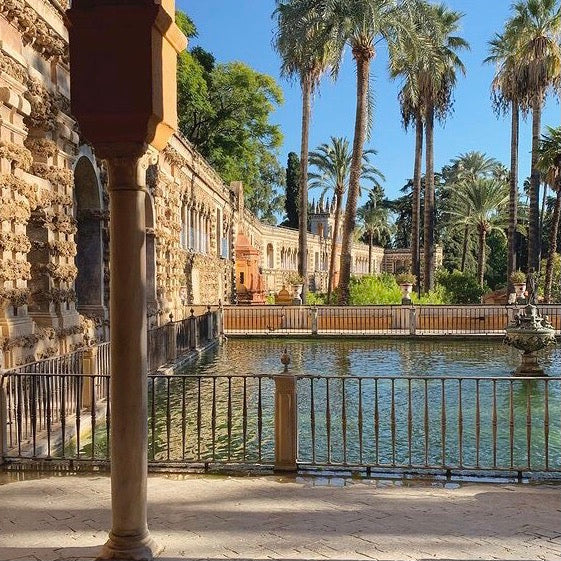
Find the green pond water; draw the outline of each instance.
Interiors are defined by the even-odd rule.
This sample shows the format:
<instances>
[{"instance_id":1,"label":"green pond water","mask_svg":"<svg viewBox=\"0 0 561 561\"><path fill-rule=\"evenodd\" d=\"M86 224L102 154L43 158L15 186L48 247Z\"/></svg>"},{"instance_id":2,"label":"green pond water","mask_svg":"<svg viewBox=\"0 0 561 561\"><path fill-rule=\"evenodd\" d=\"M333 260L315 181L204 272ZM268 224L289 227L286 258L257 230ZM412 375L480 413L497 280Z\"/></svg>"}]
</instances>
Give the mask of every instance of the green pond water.
<instances>
[{"instance_id":1,"label":"green pond water","mask_svg":"<svg viewBox=\"0 0 561 561\"><path fill-rule=\"evenodd\" d=\"M561 375L561 349L558 345L541 353L540 360L550 380L521 381L510 376L520 362L519 353L493 338L475 341L447 340L345 340L231 339L177 373L189 375L160 377L149 385L149 458L154 461L175 462L224 462L271 463L274 459L274 376L282 371L280 356L285 348L291 358L290 370L303 378L298 378L298 456L301 463L418 467L544 470L561 471L561 381L554 378ZM97 454L103 454L108 443L101 429L94 445ZM82 450L91 453L91 442Z\"/></svg>"}]
</instances>

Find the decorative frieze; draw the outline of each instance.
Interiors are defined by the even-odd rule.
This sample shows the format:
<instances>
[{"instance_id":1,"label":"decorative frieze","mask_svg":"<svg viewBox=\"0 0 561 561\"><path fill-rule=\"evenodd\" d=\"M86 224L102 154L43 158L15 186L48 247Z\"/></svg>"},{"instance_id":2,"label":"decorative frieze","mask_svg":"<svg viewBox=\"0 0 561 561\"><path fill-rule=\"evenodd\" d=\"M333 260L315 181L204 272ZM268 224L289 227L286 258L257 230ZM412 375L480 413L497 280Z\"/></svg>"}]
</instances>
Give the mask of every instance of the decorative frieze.
<instances>
[{"instance_id":1,"label":"decorative frieze","mask_svg":"<svg viewBox=\"0 0 561 561\"><path fill-rule=\"evenodd\" d=\"M27 148L16 143L3 140L0 140L0 158L4 158L11 161L15 166L27 172L31 167L33 160L31 153Z\"/></svg>"},{"instance_id":2,"label":"decorative frieze","mask_svg":"<svg viewBox=\"0 0 561 561\"><path fill-rule=\"evenodd\" d=\"M31 264L26 261L23 261L15 259L3 259L2 266L0 269L0 282L9 281L29 280L31 277Z\"/></svg>"},{"instance_id":3,"label":"decorative frieze","mask_svg":"<svg viewBox=\"0 0 561 561\"><path fill-rule=\"evenodd\" d=\"M38 14L35 10L28 5L24 0L3 0L0 4L0 15L2 15L19 30L24 44L29 44L47 60L57 57L67 62L68 58L68 47L63 38L58 35Z\"/></svg>"},{"instance_id":4,"label":"decorative frieze","mask_svg":"<svg viewBox=\"0 0 561 561\"><path fill-rule=\"evenodd\" d=\"M21 233L7 232L0 232L0 251L5 251L27 253L31 248L31 244L28 238L25 234Z\"/></svg>"},{"instance_id":5,"label":"decorative frieze","mask_svg":"<svg viewBox=\"0 0 561 561\"><path fill-rule=\"evenodd\" d=\"M25 288L0 288L0 302L8 302L11 306L18 307L25 305L28 301L30 292L28 288L24 287Z\"/></svg>"},{"instance_id":6,"label":"decorative frieze","mask_svg":"<svg viewBox=\"0 0 561 561\"><path fill-rule=\"evenodd\" d=\"M28 77L28 73L26 68L20 63L9 56L0 49L0 72L4 72L13 78L17 81L24 85L27 83Z\"/></svg>"}]
</instances>

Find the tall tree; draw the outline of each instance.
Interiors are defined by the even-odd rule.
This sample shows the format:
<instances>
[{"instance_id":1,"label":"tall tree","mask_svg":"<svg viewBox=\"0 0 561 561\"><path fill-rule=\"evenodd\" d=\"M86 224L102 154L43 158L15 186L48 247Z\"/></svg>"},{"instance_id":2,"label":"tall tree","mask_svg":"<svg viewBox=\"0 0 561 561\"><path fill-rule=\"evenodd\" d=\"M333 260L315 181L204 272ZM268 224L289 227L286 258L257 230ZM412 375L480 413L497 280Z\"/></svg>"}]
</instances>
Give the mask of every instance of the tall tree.
<instances>
[{"instance_id":1,"label":"tall tree","mask_svg":"<svg viewBox=\"0 0 561 561\"><path fill-rule=\"evenodd\" d=\"M298 228L299 220L299 202L298 204L299 192L300 161L296 152L289 152L286 171L286 183L285 206L286 220L283 225L293 228Z\"/></svg>"},{"instance_id":2,"label":"tall tree","mask_svg":"<svg viewBox=\"0 0 561 561\"><path fill-rule=\"evenodd\" d=\"M464 189L481 178L496 178L501 175L501 164L495 158L489 157L484 153L473 151L459 155L460 156L452 160L445 178L447 183L453 185L457 188ZM470 229L470 222L467 221L464 228L463 237L462 254L460 270L464 273L469 245ZM467 212L471 211L468 207Z\"/></svg>"},{"instance_id":3,"label":"tall tree","mask_svg":"<svg viewBox=\"0 0 561 561\"><path fill-rule=\"evenodd\" d=\"M374 243L381 244L384 238L388 239L392 235L393 229L389 222L389 214L388 209L380 206L364 205L357 210L357 215L361 223L361 231L362 237L366 238L369 247L368 258L368 275L373 274L372 265L372 252Z\"/></svg>"},{"instance_id":4,"label":"tall tree","mask_svg":"<svg viewBox=\"0 0 561 561\"><path fill-rule=\"evenodd\" d=\"M281 73L287 77L298 77L302 91L302 116L300 166L299 249L299 273L303 278L302 300L305 305L308 286L308 257L307 252L308 210L308 158L309 130L312 96L319 84L321 77L333 62L333 51L324 31L324 20L320 4L315 0L277 0L277 6L273 15L276 21L275 47L281 57Z\"/></svg>"},{"instance_id":5,"label":"tall tree","mask_svg":"<svg viewBox=\"0 0 561 561\"><path fill-rule=\"evenodd\" d=\"M509 199L508 189L506 185L494 179L480 178L475 181L465 185L463 189L454 189L453 195L454 209L449 211L454 224L463 228L467 223L478 232L478 281L482 288L484 284L484 276L486 264L486 239L488 234L493 231L501 232L503 236L506 223L504 211Z\"/></svg>"},{"instance_id":6,"label":"tall tree","mask_svg":"<svg viewBox=\"0 0 561 561\"><path fill-rule=\"evenodd\" d=\"M393 79L399 78L404 81L398 95L404 127L406 131L413 123L415 127L415 141L411 219L411 240L412 272L421 280L420 242L422 172L423 139L424 129L424 114L423 99L420 94L420 88L425 73L430 71L433 58L431 40L434 34L433 23L427 16L427 3L421 0L413 3L411 13L412 19L410 33L406 34L398 41L389 41L390 57L389 61L390 75ZM420 296L421 283L417 284Z\"/></svg>"},{"instance_id":7,"label":"tall tree","mask_svg":"<svg viewBox=\"0 0 561 561\"><path fill-rule=\"evenodd\" d=\"M279 185L276 171L279 167L277 152L283 138L279 126L270 122L270 114L283 100L282 91L273 78L259 72L240 62L217 64L212 54L198 46L179 55L177 72L178 94L178 120L180 132L187 138L218 172L226 183L235 180L243 181L248 208L270 221L282 206L277 190ZM196 35L195 25L184 13L177 12L176 21L184 33L191 37Z\"/></svg>"},{"instance_id":8,"label":"tall tree","mask_svg":"<svg viewBox=\"0 0 561 561\"><path fill-rule=\"evenodd\" d=\"M557 250L557 242L561 212L561 127L553 128L548 126L547 134L543 135L540 145L539 154L537 165L539 170L543 173L546 183L554 190L556 194L551 227L549 234L549 248L546 265L546 270L544 288L544 302L549 303L551 299L553 280L553 272L555 257Z\"/></svg>"},{"instance_id":9,"label":"tall tree","mask_svg":"<svg viewBox=\"0 0 561 561\"><path fill-rule=\"evenodd\" d=\"M331 137L330 143L321 145L314 151L310 152L309 159L310 165L316 169L309 173L310 181L310 188L318 187L322 189L322 199L329 190L333 192L335 199L335 216L329 265L327 298L329 303L333 289L336 257L343 199L348 187L352 157L349 142L346 138ZM373 150L365 150L362 156L362 163L360 176L362 180L367 180L378 186L380 181L384 179L383 174L369 163L369 155L377 153Z\"/></svg>"},{"instance_id":10,"label":"tall tree","mask_svg":"<svg viewBox=\"0 0 561 561\"><path fill-rule=\"evenodd\" d=\"M370 64L376 53L376 42L381 39L389 40L390 36L398 35L409 27L410 20L408 7L409 1L387 0L325 0L326 16L337 53L342 53L345 45L349 44L356 66L356 109L351 167L343 230L341 254L338 304L349 305L349 288L351 269L351 249L356 221L356 215L359 192L362 155L368 127L371 118L370 103Z\"/></svg>"},{"instance_id":11,"label":"tall tree","mask_svg":"<svg viewBox=\"0 0 561 561\"><path fill-rule=\"evenodd\" d=\"M538 271L540 262L540 218L539 207L540 173L538 167L538 159L542 111L545 98L550 87L559 85L561 70L561 49L559 43L561 39L561 10L557 5L557 0L526 0L516 2L513 7L514 15L508 23L515 37L515 54L517 78L521 88L528 97L532 113L532 147L529 216L528 257L528 268Z\"/></svg>"},{"instance_id":12,"label":"tall tree","mask_svg":"<svg viewBox=\"0 0 561 561\"><path fill-rule=\"evenodd\" d=\"M424 255L423 282L424 291L428 292L434 288L435 260L435 224L436 220L434 166L434 125L435 117L443 122L451 109L453 101L452 95L457 79L457 72L465 73L465 68L457 53L459 50L469 48L468 42L455 34L458 30L461 17L460 13L450 10L446 6L428 4L425 8L431 21L435 21L431 49L432 60L431 70L423 73L419 88L423 100L426 146L425 193L424 202L424 226L423 251Z\"/></svg>"}]
</instances>

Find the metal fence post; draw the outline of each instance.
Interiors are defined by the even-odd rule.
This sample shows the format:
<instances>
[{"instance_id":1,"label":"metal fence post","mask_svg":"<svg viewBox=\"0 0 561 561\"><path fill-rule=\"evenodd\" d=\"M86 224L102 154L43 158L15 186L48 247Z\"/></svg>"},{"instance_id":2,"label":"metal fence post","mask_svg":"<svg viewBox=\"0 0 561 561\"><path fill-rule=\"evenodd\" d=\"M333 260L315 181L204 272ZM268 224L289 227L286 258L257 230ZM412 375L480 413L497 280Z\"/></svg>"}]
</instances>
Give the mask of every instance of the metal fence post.
<instances>
[{"instance_id":1,"label":"metal fence post","mask_svg":"<svg viewBox=\"0 0 561 561\"><path fill-rule=\"evenodd\" d=\"M83 375L82 382L82 390L81 397L82 407L87 410L90 410L92 406L92 392L94 381L93 376L98 376L97 365L97 347L91 346L84 350L81 356L82 363L81 366L81 371ZM95 403L93 405L95 408Z\"/></svg>"},{"instance_id":2,"label":"metal fence post","mask_svg":"<svg viewBox=\"0 0 561 561\"><path fill-rule=\"evenodd\" d=\"M417 311L415 306L411 306L409 312L409 333L412 337L416 334L416 327Z\"/></svg>"},{"instance_id":3,"label":"metal fence post","mask_svg":"<svg viewBox=\"0 0 561 561\"><path fill-rule=\"evenodd\" d=\"M192 307L190 310L189 324L188 322L190 349L195 351L198 347L198 338L197 319L194 314L194 310Z\"/></svg>"},{"instance_id":4,"label":"metal fence post","mask_svg":"<svg viewBox=\"0 0 561 561\"><path fill-rule=\"evenodd\" d=\"M213 336L213 315L211 311L211 306L207 304L207 335L206 333L207 342L209 342L213 341L214 337Z\"/></svg>"},{"instance_id":5,"label":"metal fence post","mask_svg":"<svg viewBox=\"0 0 561 561\"><path fill-rule=\"evenodd\" d=\"M275 385L275 470L282 471L296 471L297 467L296 457L297 455L297 406L296 379L291 373L285 373L274 377Z\"/></svg>"},{"instance_id":6,"label":"metal fence post","mask_svg":"<svg viewBox=\"0 0 561 561\"><path fill-rule=\"evenodd\" d=\"M177 323L173 321L173 316L174 315L170 314L170 321L167 325L167 333L168 337L166 362L171 362L177 358Z\"/></svg>"},{"instance_id":7,"label":"metal fence post","mask_svg":"<svg viewBox=\"0 0 561 561\"><path fill-rule=\"evenodd\" d=\"M217 330L216 330L218 338L223 338L224 334L224 308L221 300L219 300L218 310L216 315L217 325Z\"/></svg>"},{"instance_id":8,"label":"metal fence post","mask_svg":"<svg viewBox=\"0 0 561 561\"><path fill-rule=\"evenodd\" d=\"M1 377L2 373L2 369L0 367L0 465L4 464L4 458L7 453L8 448L7 431L7 422L8 418L7 411L7 404L6 393L3 380Z\"/></svg>"},{"instance_id":9,"label":"metal fence post","mask_svg":"<svg viewBox=\"0 0 561 561\"><path fill-rule=\"evenodd\" d=\"M311 325L312 335L317 335L318 333L318 310L316 306L317 305L314 305L311 310L312 316L312 323Z\"/></svg>"}]
</instances>

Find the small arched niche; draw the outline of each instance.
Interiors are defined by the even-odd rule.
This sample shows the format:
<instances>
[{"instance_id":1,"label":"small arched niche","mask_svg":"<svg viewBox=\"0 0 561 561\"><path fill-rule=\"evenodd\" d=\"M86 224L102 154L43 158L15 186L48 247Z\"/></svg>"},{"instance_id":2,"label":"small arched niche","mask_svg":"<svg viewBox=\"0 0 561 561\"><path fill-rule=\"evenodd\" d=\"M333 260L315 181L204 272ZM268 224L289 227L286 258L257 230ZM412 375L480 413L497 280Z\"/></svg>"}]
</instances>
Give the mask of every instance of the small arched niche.
<instances>
[{"instance_id":1,"label":"small arched niche","mask_svg":"<svg viewBox=\"0 0 561 561\"><path fill-rule=\"evenodd\" d=\"M76 308L81 313L105 318L103 271L103 249L102 226L103 215L100 182L94 166L89 157L83 155L78 158L74 170L74 205L77 228L76 238L77 252L75 260L78 271L75 283L76 295Z\"/></svg>"}]
</instances>

